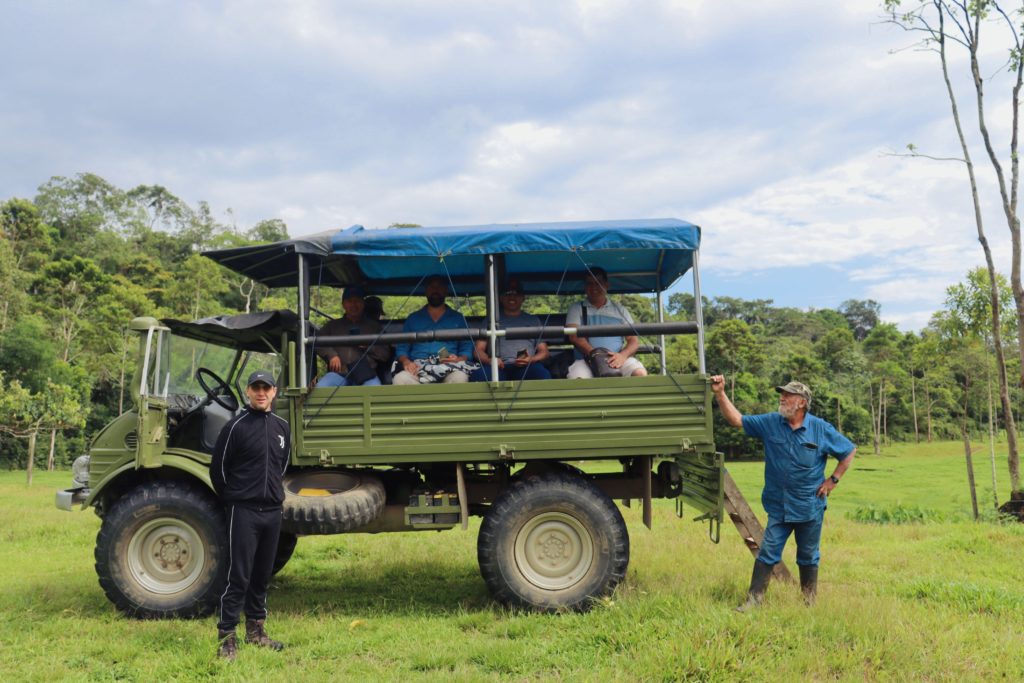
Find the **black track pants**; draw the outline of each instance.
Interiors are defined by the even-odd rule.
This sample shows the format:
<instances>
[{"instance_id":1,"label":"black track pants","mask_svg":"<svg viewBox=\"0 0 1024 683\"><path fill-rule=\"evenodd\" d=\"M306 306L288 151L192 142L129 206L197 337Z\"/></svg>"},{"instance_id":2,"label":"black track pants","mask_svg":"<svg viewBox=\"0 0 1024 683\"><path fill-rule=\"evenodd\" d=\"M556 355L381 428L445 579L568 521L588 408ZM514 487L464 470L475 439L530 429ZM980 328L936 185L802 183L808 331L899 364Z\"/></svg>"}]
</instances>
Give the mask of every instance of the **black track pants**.
<instances>
[{"instance_id":1,"label":"black track pants","mask_svg":"<svg viewBox=\"0 0 1024 683\"><path fill-rule=\"evenodd\" d=\"M267 614L266 607L267 592L276 554L282 520L282 510L278 508L268 510L237 505L229 505L226 510L229 522L229 558L228 581L220 602L220 618L218 629L222 631L233 630L239 622L240 612L244 609L247 619L265 619Z\"/></svg>"}]
</instances>

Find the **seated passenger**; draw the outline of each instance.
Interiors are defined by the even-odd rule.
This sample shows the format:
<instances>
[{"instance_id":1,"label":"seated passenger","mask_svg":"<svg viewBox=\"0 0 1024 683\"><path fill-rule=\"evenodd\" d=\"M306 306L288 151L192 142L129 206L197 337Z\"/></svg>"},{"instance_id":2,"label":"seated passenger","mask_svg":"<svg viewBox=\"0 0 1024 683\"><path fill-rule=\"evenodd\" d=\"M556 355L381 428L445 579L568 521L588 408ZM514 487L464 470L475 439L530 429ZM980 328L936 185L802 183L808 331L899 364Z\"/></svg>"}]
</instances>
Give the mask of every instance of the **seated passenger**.
<instances>
[{"instance_id":1,"label":"seated passenger","mask_svg":"<svg viewBox=\"0 0 1024 683\"><path fill-rule=\"evenodd\" d=\"M568 369L568 379L591 378L595 376L590 362L602 362L603 350L607 351L606 362L613 372L622 376L645 376L648 372L634 356L639 347L639 339L635 334L623 337L600 337L588 338L570 335L568 339L576 348L575 355L576 359ZM590 325L633 324L632 316L626 308L607 299L608 275L603 268L593 266L585 277L586 301L571 304L566 316L566 326Z\"/></svg>"},{"instance_id":2,"label":"seated passenger","mask_svg":"<svg viewBox=\"0 0 1024 683\"><path fill-rule=\"evenodd\" d=\"M502 338L497 340L498 358L498 380L551 379L551 374L542 363L550 354L547 344L542 342L535 344L531 339L513 340ZM541 320L536 316L522 311L525 293L518 279L510 278L507 286L500 295L501 313L497 323L499 327L506 330L518 327L538 327L542 325ZM491 377L491 358L487 353L488 340L478 340L476 344L476 357L482 365L470 375L470 381L489 381Z\"/></svg>"},{"instance_id":3,"label":"seated passenger","mask_svg":"<svg viewBox=\"0 0 1024 683\"><path fill-rule=\"evenodd\" d=\"M402 369L393 376L393 385L425 384L438 382L449 383L463 383L468 381L470 373L478 366L469 360L473 352L473 344L467 333L466 338L452 341L433 341L396 344L397 366ZM402 332L417 332L437 330L467 330L467 324L463 315L447 306L445 300L448 294L448 288L443 278L435 275L427 279L425 287L426 305L408 316L403 325Z\"/></svg>"},{"instance_id":4,"label":"seated passenger","mask_svg":"<svg viewBox=\"0 0 1024 683\"><path fill-rule=\"evenodd\" d=\"M351 385L375 386L381 384L377 371L378 365L387 361L390 355L390 351L386 344L377 343L370 346L325 346L316 349L317 354L327 362L329 371L317 383L317 387L333 387ZM381 330L380 322L365 315L364 289L357 285L345 287L342 297L342 303L345 313L344 317L329 321L319 332L319 336L342 336L379 334Z\"/></svg>"},{"instance_id":5,"label":"seated passenger","mask_svg":"<svg viewBox=\"0 0 1024 683\"><path fill-rule=\"evenodd\" d=\"M368 318L375 320L380 321L383 316L384 309L382 300L376 296L368 296L364 298L365 306L365 310L364 315Z\"/></svg>"}]
</instances>

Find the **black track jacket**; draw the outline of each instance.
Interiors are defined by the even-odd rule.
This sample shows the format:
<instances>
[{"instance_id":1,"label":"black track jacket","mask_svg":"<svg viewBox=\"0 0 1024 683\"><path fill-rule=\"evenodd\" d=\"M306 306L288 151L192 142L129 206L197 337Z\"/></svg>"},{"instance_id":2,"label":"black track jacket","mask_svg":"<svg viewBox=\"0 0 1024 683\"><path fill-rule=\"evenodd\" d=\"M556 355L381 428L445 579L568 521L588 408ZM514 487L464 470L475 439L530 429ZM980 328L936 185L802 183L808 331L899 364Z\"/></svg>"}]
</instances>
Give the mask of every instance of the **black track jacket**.
<instances>
[{"instance_id":1,"label":"black track jacket","mask_svg":"<svg viewBox=\"0 0 1024 683\"><path fill-rule=\"evenodd\" d=\"M243 412L226 424L219 435L210 467L211 481L217 494L225 504L239 504L264 507L280 507L284 500L283 475L289 462L290 446L290 427L287 421L271 412L256 411L247 406Z\"/></svg>"}]
</instances>

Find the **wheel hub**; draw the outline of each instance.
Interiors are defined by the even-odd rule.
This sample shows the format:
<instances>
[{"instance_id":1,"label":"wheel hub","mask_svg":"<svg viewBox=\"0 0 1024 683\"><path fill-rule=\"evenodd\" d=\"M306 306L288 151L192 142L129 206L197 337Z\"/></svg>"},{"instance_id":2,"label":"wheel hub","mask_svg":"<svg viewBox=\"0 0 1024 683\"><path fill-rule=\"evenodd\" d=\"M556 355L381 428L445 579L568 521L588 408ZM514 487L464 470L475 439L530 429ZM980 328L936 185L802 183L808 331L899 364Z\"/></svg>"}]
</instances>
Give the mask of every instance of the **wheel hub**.
<instances>
[{"instance_id":1,"label":"wheel hub","mask_svg":"<svg viewBox=\"0 0 1024 683\"><path fill-rule=\"evenodd\" d=\"M159 541L160 545L159 552L155 555L159 560L162 567L166 569L171 565L175 566L180 570L183 565L183 557L188 556L188 547L183 547L179 538L175 536L168 539L161 538Z\"/></svg>"},{"instance_id":2,"label":"wheel hub","mask_svg":"<svg viewBox=\"0 0 1024 683\"><path fill-rule=\"evenodd\" d=\"M522 527L515 539L515 556L518 567L526 579L538 587L550 590L563 590L579 582L588 572L594 561L594 544L589 530L576 518L562 512L547 512L533 518Z\"/></svg>"},{"instance_id":3,"label":"wheel hub","mask_svg":"<svg viewBox=\"0 0 1024 683\"><path fill-rule=\"evenodd\" d=\"M188 588L200 577L205 560L205 554L202 537L191 525L180 519L161 518L146 522L132 535L128 550L128 568L134 579L148 591L160 594L172 594Z\"/></svg>"}]
</instances>

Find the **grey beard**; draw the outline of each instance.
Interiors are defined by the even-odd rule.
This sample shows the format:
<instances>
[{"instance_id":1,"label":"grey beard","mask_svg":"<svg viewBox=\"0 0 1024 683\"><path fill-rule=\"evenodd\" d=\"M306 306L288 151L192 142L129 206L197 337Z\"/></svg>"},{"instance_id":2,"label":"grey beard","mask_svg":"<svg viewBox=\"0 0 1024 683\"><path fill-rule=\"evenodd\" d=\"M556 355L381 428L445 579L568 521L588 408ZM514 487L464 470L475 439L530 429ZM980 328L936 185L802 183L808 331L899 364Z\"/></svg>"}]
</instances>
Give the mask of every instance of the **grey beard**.
<instances>
[{"instance_id":1,"label":"grey beard","mask_svg":"<svg viewBox=\"0 0 1024 683\"><path fill-rule=\"evenodd\" d=\"M778 412L783 418L788 419L795 417L799 409L780 405Z\"/></svg>"}]
</instances>

